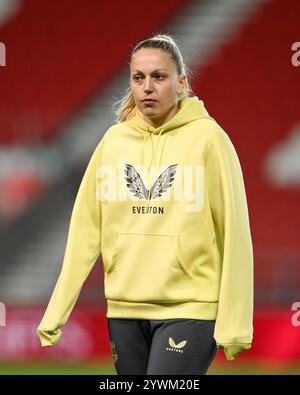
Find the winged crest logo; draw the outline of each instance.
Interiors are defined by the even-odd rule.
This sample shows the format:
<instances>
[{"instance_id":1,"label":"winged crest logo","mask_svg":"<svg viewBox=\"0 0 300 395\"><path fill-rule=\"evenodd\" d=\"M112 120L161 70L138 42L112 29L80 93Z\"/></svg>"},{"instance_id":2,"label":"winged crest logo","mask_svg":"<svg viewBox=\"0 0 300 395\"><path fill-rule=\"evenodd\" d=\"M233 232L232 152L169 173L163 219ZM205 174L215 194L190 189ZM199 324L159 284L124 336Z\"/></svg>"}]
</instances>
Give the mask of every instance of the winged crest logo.
<instances>
[{"instance_id":1,"label":"winged crest logo","mask_svg":"<svg viewBox=\"0 0 300 395\"><path fill-rule=\"evenodd\" d=\"M116 352L115 343L112 341L110 341L110 344L113 358L114 362L116 362L118 358L118 356Z\"/></svg>"},{"instance_id":2,"label":"winged crest logo","mask_svg":"<svg viewBox=\"0 0 300 395\"><path fill-rule=\"evenodd\" d=\"M169 345L174 348L176 349L180 349L184 347L187 343L187 341L185 340L181 342L176 345L174 341L170 336L169 339Z\"/></svg>"},{"instance_id":3,"label":"winged crest logo","mask_svg":"<svg viewBox=\"0 0 300 395\"><path fill-rule=\"evenodd\" d=\"M162 195L167 189L171 187L176 172L176 168L177 164L169 166L166 170L164 170L154 183L150 190L147 189L140 175L137 170L133 166L129 164L125 164L125 176L126 184L129 189L134 195L140 199L156 199Z\"/></svg>"}]
</instances>

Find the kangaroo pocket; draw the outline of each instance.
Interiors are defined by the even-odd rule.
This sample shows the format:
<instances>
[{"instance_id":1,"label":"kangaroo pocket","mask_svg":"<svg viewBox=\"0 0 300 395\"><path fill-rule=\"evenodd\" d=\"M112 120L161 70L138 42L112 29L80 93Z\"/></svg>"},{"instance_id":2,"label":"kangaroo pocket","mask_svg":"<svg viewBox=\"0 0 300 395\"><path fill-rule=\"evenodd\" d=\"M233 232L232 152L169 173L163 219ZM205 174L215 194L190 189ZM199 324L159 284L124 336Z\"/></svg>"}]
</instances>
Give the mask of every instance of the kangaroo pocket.
<instances>
[{"instance_id":1,"label":"kangaroo pocket","mask_svg":"<svg viewBox=\"0 0 300 395\"><path fill-rule=\"evenodd\" d=\"M177 245L178 235L162 234L147 234L127 233L121 232L118 236L112 256L111 264L105 274L105 295L107 299L124 301L139 302L173 303L177 302L192 301L197 292L197 286L195 277L188 271L184 262L179 258Z\"/></svg>"}]
</instances>

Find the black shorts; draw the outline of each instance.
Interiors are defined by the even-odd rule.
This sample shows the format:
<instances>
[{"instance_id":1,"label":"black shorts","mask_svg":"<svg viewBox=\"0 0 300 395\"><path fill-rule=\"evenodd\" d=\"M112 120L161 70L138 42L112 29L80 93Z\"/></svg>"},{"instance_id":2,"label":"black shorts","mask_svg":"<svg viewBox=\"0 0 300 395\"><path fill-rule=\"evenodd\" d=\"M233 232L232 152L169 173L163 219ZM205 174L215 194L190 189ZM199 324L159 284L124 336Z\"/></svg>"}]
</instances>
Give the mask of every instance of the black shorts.
<instances>
[{"instance_id":1,"label":"black shorts","mask_svg":"<svg viewBox=\"0 0 300 395\"><path fill-rule=\"evenodd\" d=\"M161 375L165 374L170 375L205 375L217 353L217 346L214 337L215 320L178 319L156 320L130 319L124 319L108 318L108 326L111 348L114 362L117 374L131 375Z\"/></svg>"}]
</instances>

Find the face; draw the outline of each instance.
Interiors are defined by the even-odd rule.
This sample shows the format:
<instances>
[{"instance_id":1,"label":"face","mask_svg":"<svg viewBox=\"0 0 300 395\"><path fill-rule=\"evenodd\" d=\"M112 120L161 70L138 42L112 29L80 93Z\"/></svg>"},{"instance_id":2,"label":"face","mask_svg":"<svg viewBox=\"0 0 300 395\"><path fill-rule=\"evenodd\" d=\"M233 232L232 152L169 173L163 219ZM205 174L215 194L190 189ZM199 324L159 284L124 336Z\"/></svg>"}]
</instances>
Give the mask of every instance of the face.
<instances>
[{"instance_id":1,"label":"face","mask_svg":"<svg viewBox=\"0 0 300 395\"><path fill-rule=\"evenodd\" d=\"M170 119L176 114L178 106L178 95L184 88L185 80L185 76L180 77L177 73L176 64L169 54L159 49L142 48L133 55L130 67L130 72L131 90L137 107L142 113L146 122L157 128L162 125ZM145 101L145 99L151 99L154 101Z\"/></svg>"}]
</instances>

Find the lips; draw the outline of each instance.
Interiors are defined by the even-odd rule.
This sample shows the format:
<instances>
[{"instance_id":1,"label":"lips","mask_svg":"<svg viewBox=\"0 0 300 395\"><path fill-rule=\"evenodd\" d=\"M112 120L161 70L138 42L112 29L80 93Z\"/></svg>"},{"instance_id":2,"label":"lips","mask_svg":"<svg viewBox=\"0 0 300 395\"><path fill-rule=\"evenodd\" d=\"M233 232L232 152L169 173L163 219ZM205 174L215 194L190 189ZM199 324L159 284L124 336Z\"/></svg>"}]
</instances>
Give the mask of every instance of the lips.
<instances>
[{"instance_id":1,"label":"lips","mask_svg":"<svg viewBox=\"0 0 300 395\"><path fill-rule=\"evenodd\" d=\"M144 103L152 103L157 102L157 100L151 99L145 99L141 101Z\"/></svg>"}]
</instances>

